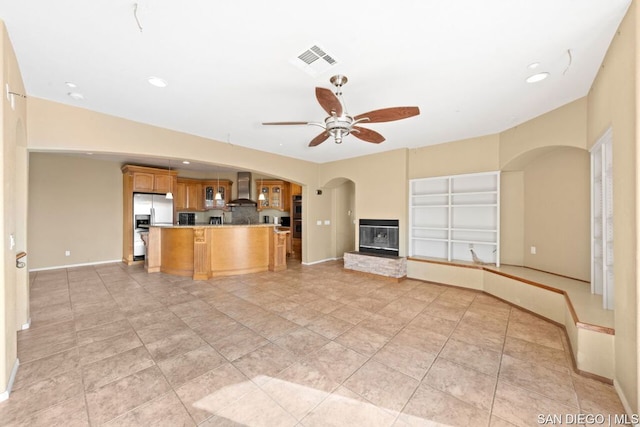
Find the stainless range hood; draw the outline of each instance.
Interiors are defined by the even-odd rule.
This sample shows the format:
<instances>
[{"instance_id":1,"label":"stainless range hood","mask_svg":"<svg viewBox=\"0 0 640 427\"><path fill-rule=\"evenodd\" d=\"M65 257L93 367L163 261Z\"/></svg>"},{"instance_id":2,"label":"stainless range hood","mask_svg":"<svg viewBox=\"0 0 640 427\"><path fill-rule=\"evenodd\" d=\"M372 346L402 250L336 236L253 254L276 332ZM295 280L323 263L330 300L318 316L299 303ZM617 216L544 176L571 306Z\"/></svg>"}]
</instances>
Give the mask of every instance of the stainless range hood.
<instances>
[{"instance_id":1,"label":"stainless range hood","mask_svg":"<svg viewBox=\"0 0 640 427\"><path fill-rule=\"evenodd\" d=\"M238 172L237 179L237 192L238 198L229 202L226 206L235 207L256 207L257 203L251 199L251 172Z\"/></svg>"}]
</instances>

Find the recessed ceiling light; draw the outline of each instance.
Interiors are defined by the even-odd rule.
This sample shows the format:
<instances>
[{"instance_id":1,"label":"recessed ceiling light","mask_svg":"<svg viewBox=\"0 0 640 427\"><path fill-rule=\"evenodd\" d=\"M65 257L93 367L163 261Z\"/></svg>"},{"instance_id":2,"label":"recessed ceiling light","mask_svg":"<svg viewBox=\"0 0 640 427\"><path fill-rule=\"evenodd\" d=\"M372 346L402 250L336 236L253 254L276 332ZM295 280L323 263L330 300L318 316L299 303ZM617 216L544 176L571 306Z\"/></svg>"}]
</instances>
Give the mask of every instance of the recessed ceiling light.
<instances>
[{"instance_id":1,"label":"recessed ceiling light","mask_svg":"<svg viewBox=\"0 0 640 427\"><path fill-rule=\"evenodd\" d=\"M532 69L532 70L537 68L541 65L540 64L539 62L534 62L530 64L529 64L527 68Z\"/></svg>"},{"instance_id":2,"label":"recessed ceiling light","mask_svg":"<svg viewBox=\"0 0 640 427\"><path fill-rule=\"evenodd\" d=\"M68 95L69 96L73 99L76 100L83 100L84 98L84 97L81 93L75 92L69 92Z\"/></svg>"},{"instance_id":3,"label":"recessed ceiling light","mask_svg":"<svg viewBox=\"0 0 640 427\"><path fill-rule=\"evenodd\" d=\"M78 86L75 83L68 81L64 83L66 84L65 85L69 87L70 88L75 88Z\"/></svg>"},{"instance_id":4,"label":"recessed ceiling light","mask_svg":"<svg viewBox=\"0 0 640 427\"><path fill-rule=\"evenodd\" d=\"M148 82L152 85L161 88L163 88L167 86L167 82L163 79L158 77L156 77L153 76L148 78Z\"/></svg>"},{"instance_id":5,"label":"recessed ceiling light","mask_svg":"<svg viewBox=\"0 0 640 427\"><path fill-rule=\"evenodd\" d=\"M545 79L549 76L549 73L547 72L542 72L533 75L527 78L526 81L528 83L533 83L541 81Z\"/></svg>"},{"instance_id":6,"label":"recessed ceiling light","mask_svg":"<svg viewBox=\"0 0 640 427\"><path fill-rule=\"evenodd\" d=\"M190 164L190 162L186 160L182 161L182 163L186 165Z\"/></svg>"}]
</instances>

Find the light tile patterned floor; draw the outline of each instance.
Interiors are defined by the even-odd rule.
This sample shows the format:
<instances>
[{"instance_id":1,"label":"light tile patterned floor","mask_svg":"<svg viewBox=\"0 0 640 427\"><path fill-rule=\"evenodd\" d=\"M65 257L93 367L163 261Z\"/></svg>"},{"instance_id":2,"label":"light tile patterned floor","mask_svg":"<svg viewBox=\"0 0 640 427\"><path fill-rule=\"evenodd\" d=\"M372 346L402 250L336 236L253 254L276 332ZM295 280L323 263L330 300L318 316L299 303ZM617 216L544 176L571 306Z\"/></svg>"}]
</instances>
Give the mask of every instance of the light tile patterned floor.
<instances>
[{"instance_id":1,"label":"light tile patterned floor","mask_svg":"<svg viewBox=\"0 0 640 427\"><path fill-rule=\"evenodd\" d=\"M579 413L602 414L623 414L623 408L612 386L574 374L565 336L559 327L479 292L409 280L398 283L344 271L339 261L304 267L292 261L287 271L199 281L161 274L146 274L141 267L114 264L31 273L31 329L18 333L19 369L10 399L0 404L0 424L33 426L136 425L163 426L201 425L208 426L438 426L538 426L539 416L559 415L565 421Z\"/></svg>"}]
</instances>

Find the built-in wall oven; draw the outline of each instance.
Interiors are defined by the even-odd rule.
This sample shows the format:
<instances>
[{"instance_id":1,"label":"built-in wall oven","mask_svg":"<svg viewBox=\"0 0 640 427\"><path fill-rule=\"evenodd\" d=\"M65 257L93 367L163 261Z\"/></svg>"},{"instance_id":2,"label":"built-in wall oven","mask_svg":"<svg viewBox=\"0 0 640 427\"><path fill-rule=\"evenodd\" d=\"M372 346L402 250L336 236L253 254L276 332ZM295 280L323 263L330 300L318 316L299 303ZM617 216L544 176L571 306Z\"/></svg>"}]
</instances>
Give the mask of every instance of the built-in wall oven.
<instances>
[{"instance_id":1,"label":"built-in wall oven","mask_svg":"<svg viewBox=\"0 0 640 427\"><path fill-rule=\"evenodd\" d=\"M302 238L302 195L294 195L292 197L293 215L292 222L292 238Z\"/></svg>"},{"instance_id":2,"label":"built-in wall oven","mask_svg":"<svg viewBox=\"0 0 640 427\"><path fill-rule=\"evenodd\" d=\"M295 219L293 220L292 231L292 237L295 238L301 238L302 234L302 220L300 219Z\"/></svg>"},{"instance_id":3,"label":"built-in wall oven","mask_svg":"<svg viewBox=\"0 0 640 427\"><path fill-rule=\"evenodd\" d=\"M294 219L302 219L302 196L300 195L294 195L293 198L292 202L293 208L293 215Z\"/></svg>"}]
</instances>

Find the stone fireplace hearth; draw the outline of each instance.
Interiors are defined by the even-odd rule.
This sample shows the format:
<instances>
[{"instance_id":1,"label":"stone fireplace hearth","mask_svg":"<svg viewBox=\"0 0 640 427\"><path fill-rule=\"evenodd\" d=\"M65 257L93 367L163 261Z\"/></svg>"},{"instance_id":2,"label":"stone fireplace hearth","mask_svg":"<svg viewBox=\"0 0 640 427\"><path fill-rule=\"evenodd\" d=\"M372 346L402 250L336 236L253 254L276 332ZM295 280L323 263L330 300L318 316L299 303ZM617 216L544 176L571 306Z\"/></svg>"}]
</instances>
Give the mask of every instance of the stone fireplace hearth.
<instances>
[{"instance_id":1,"label":"stone fireplace hearth","mask_svg":"<svg viewBox=\"0 0 640 427\"><path fill-rule=\"evenodd\" d=\"M406 277L407 272L406 257L399 257L399 221L386 219L360 219L359 226L359 250L344 253L344 269L378 275L396 279L401 279Z\"/></svg>"}]
</instances>

